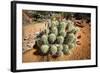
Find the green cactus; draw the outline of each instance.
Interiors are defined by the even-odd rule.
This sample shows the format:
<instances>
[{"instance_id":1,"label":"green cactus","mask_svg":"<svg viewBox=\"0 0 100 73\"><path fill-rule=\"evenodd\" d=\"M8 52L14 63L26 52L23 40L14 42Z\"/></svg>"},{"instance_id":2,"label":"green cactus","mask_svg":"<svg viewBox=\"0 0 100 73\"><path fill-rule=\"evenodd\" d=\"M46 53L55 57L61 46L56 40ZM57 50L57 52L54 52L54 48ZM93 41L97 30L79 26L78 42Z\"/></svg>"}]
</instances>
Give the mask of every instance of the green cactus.
<instances>
[{"instance_id":1,"label":"green cactus","mask_svg":"<svg viewBox=\"0 0 100 73\"><path fill-rule=\"evenodd\" d=\"M74 27L74 22L73 22L69 20L68 21L67 31L70 32L73 30L74 30L75 26Z\"/></svg>"},{"instance_id":2,"label":"green cactus","mask_svg":"<svg viewBox=\"0 0 100 73\"><path fill-rule=\"evenodd\" d=\"M69 49L72 49L76 47L76 44L74 43L70 43L69 45L68 43Z\"/></svg>"},{"instance_id":3,"label":"green cactus","mask_svg":"<svg viewBox=\"0 0 100 73\"><path fill-rule=\"evenodd\" d=\"M71 32L75 27L71 24L68 24L68 27L67 32Z\"/></svg>"},{"instance_id":4,"label":"green cactus","mask_svg":"<svg viewBox=\"0 0 100 73\"><path fill-rule=\"evenodd\" d=\"M61 30L60 32L59 30L59 35L63 36L64 38L66 35L66 34L65 30Z\"/></svg>"},{"instance_id":5,"label":"green cactus","mask_svg":"<svg viewBox=\"0 0 100 73\"><path fill-rule=\"evenodd\" d=\"M75 27L74 34L75 34L81 30L77 27Z\"/></svg>"},{"instance_id":6,"label":"green cactus","mask_svg":"<svg viewBox=\"0 0 100 73\"><path fill-rule=\"evenodd\" d=\"M58 27L59 32L61 30L65 30L65 28L64 24L60 23Z\"/></svg>"},{"instance_id":7,"label":"green cactus","mask_svg":"<svg viewBox=\"0 0 100 73\"><path fill-rule=\"evenodd\" d=\"M57 48L58 51L62 51L63 50L63 46L62 45L58 45Z\"/></svg>"},{"instance_id":8,"label":"green cactus","mask_svg":"<svg viewBox=\"0 0 100 73\"><path fill-rule=\"evenodd\" d=\"M44 54L48 53L49 49L49 46L47 45L42 45L40 49L43 54Z\"/></svg>"},{"instance_id":9,"label":"green cactus","mask_svg":"<svg viewBox=\"0 0 100 73\"><path fill-rule=\"evenodd\" d=\"M36 39L36 43L39 48L40 48L43 43L42 42L40 39L40 37L37 41Z\"/></svg>"},{"instance_id":10,"label":"green cactus","mask_svg":"<svg viewBox=\"0 0 100 73\"><path fill-rule=\"evenodd\" d=\"M50 43L54 43L56 39L56 35L52 33L51 33L48 38Z\"/></svg>"},{"instance_id":11,"label":"green cactus","mask_svg":"<svg viewBox=\"0 0 100 73\"><path fill-rule=\"evenodd\" d=\"M50 29L45 29L45 34L48 35L50 31L48 30Z\"/></svg>"},{"instance_id":12,"label":"green cactus","mask_svg":"<svg viewBox=\"0 0 100 73\"><path fill-rule=\"evenodd\" d=\"M66 44L73 43L76 37L75 36L73 33L69 33L68 35L67 33L67 37L65 37L64 43Z\"/></svg>"},{"instance_id":13,"label":"green cactus","mask_svg":"<svg viewBox=\"0 0 100 73\"><path fill-rule=\"evenodd\" d=\"M54 27L58 25L60 23L55 19L57 18L53 18L51 22L51 27Z\"/></svg>"},{"instance_id":14,"label":"green cactus","mask_svg":"<svg viewBox=\"0 0 100 73\"><path fill-rule=\"evenodd\" d=\"M78 32L79 32L80 29L74 25L74 23L70 20L63 19L59 20L59 23L58 20L55 18L53 18L50 22L52 23L49 23L50 25L48 28L41 32L37 39L39 40L36 40L36 44L39 48L41 52L41 53L46 54L51 54L52 56L55 55L59 56L59 57L64 55L65 53L65 55L70 53L70 49L72 49L76 47L76 41L77 39L75 34Z\"/></svg>"},{"instance_id":15,"label":"green cactus","mask_svg":"<svg viewBox=\"0 0 100 73\"><path fill-rule=\"evenodd\" d=\"M53 34L58 35L58 31L57 27L52 27L51 29L51 33L55 33Z\"/></svg>"},{"instance_id":16,"label":"green cactus","mask_svg":"<svg viewBox=\"0 0 100 73\"><path fill-rule=\"evenodd\" d=\"M57 39L57 43L59 44L63 44L64 40L64 37L62 36L58 36Z\"/></svg>"},{"instance_id":17,"label":"green cactus","mask_svg":"<svg viewBox=\"0 0 100 73\"><path fill-rule=\"evenodd\" d=\"M60 24L61 26L62 24L61 28L65 28L66 24L65 22L61 21Z\"/></svg>"},{"instance_id":18,"label":"green cactus","mask_svg":"<svg viewBox=\"0 0 100 73\"><path fill-rule=\"evenodd\" d=\"M70 20L67 20L68 25L69 24L74 25L74 22Z\"/></svg>"},{"instance_id":19,"label":"green cactus","mask_svg":"<svg viewBox=\"0 0 100 73\"><path fill-rule=\"evenodd\" d=\"M73 42L71 43L76 43L77 39L76 35L73 39Z\"/></svg>"},{"instance_id":20,"label":"green cactus","mask_svg":"<svg viewBox=\"0 0 100 73\"><path fill-rule=\"evenodd\" d=\"M67 32L72 33L74 33L75 34L81 30L77 27L73 27L70 31Z\"/></svg>"},{"instance_id":21,"label":"green cactus","mask_svg":"<svg viewBox=\"0 0 100 73\"><path fill-rule=\"evenodd\" d=\"M68 54L69 53L69 49L68 45L63 45L63 50L64 54Z\"/></svg>"},{"instance_id":22,"label":"green cactus","mask_svg":"<svg viewBox=\"0 0 100 73\"><path fill-rule=\"evenodd\" d=\"M57 47L55 45L51 45L50 50L51 55L55 55L57 52Z\"/></svg>"},{"instance_id":23,"label":"green cactus","mask_svg":"<svg viewBox=\"0 0 100 73\"><path fill-rule=\"evenodd\" d=\"M42 35L41 40L43 44L48 44L48 36L46 35Z\"/></svg>"},{"instance_id":24,"label":"green cactus","mask_svg":"<svg viewBox=\"0 0 100 73\"><path fill-rule=\"evenodd\" d=\"M65 30L65 29L67 26L66 20L65 22L64 20L60 22L59 26L59 30Z\"/></svg>"},{"instance_id":25,"label":"green cactus","mask_svg":"<svg viewBox=\"0 0 100 73\"><path fill-rule=\"evenodd\" d=\"M63 51L58 51L57 54L59 56L63 56L64 55Z\"/></svg>"}]
</instances>

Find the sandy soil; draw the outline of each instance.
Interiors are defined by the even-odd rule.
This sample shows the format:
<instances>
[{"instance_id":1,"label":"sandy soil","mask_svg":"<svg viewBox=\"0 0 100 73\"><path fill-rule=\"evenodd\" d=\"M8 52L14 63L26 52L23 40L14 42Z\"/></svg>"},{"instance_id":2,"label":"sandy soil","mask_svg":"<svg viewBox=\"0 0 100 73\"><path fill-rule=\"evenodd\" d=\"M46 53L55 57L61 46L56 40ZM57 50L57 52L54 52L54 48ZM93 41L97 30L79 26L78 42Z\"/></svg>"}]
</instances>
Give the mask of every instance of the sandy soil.
<instances>
[{"instance_id":1,"label":"sandy soil","mask_svg":"<svg viewBox=\"0 0 100 73\"><path fill-rule=\"evenodd\" d=\"M32 49L35 43L35 40L34 40L36 36L36 33L42 31L43 30L45 26L45 22L39 23L33 23L35 22L32 23L27 25L23 25L23 52L27 51L28 50ZM38 26L38 27L37 28L37 26Z\"/></svg>"},{"instance_id":2,"label":"sandy soil","mask_svg":"<svg viewBox=\"0 0 100 73\"><path fill-rule=\"evenodd\" d=\"M71 60L79 60L90 59L91 57L91 46L90 48L91 44L90 42L91 42L90 38L91 40L91 34L90 30L91 32L90 25L84 22L81 24L85 27L80 27L80 32L77 33L78 40L76 41L79 41L77 47L71 50L70 54L69 55L65 55L61 57L56 58L52 58L50 55L46 56L41 56L35 53L36 51L36 49L34 48L31 49L26 51L26 52L23 53L22 57L23 63L31 62L35 62L48 61L56 61ZM41 27L41 22L40 24L37 24L24 26L24 33L27 34L28 32L32 33L36 33L34 32L41 30L38 28L43 28L43 25ZM42 23L42 25L43 24L45 23Z\"/></svg>"}]
</instances>

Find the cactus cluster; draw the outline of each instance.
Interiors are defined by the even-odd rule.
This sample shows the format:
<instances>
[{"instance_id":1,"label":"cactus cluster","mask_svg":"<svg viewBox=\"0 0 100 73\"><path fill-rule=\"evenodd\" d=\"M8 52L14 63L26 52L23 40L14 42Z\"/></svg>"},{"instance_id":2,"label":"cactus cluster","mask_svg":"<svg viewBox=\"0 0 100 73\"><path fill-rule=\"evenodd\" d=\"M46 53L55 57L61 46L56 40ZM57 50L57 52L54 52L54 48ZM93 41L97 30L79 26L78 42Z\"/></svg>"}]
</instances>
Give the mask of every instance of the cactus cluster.
<instances>
[{"instance_id":1,"label":"cactus cluster","mask_svg":"<svg viewBox=\"0 0 100 73\"><path fill-rule=\"evenodd\" d=\"M47 28L42 32L46 32L41 35L38 36L41 36L36 38L39 39L35 41L38 42L35 44L39 47L39 51L40 50L42 54L51 54L53 57L53 55L62 56L70 53L71 50L69 49L72 49L76 47L76 43L77 37L76 39L76 34L79 30L79 28L75 26L73 21L69 20L63 19L60 21L55 18L51 19L51 25L50 23L51 26L48 25L48 28Z\"/></svg>"}]
</instances>

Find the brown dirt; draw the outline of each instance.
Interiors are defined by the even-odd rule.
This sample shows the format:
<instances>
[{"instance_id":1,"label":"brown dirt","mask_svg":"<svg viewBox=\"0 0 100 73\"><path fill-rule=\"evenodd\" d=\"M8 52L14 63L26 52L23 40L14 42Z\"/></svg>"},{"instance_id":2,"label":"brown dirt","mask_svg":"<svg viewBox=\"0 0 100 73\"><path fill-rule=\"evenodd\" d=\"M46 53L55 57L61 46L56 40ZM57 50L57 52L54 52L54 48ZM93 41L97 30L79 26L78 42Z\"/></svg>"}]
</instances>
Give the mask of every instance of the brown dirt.
<instances>
[{"instance_id":1,"label":"brown dirt","mask_svg":"<svg viewBox=\"0 0 100 73\"><path fill-rule=\"evenodd\" d=\"M23 44L22 42L23 46L23 52L29 50L30 48L31 50L34 45L35 43L35 40L34 40L36 36L36 32L41 32L44 28L45 30L44 26L45 28L45 22L39 23L34 22L32 23L27 25L23 25ZM38 27L37 28L37 26L38 26Z\"/></svg>"},{"instance_id":2,"label":"brown dirt","mask_svg":"<svg viewBox=\"0 0 100 73\"><path fill-rule=\"evenodd\" d=\"M90 41L91 43L91 31L90 33L91 30L90 25L84 22L82 24L84 27L81 28L80 26L80 32L77 33L78 41L77 39L78 43L78 44L76 48L72 49L69 55L65 55L61 57L56 58L52 58L50 55L46 56L41 56L35 53L37 51L35 50L37 49L33 48L23 53L22 57L23 63L31 62L35 62L48 61L56 61L71 60L79 60L90 59L91 57L91 46L90 48L91 44ZM29 32L32 33L40 30L38 29L44 26L40 24L36 24L38 25L28 25L24 27L25 33L27 33L28 35Z\"/></svg>"}]
</instances>

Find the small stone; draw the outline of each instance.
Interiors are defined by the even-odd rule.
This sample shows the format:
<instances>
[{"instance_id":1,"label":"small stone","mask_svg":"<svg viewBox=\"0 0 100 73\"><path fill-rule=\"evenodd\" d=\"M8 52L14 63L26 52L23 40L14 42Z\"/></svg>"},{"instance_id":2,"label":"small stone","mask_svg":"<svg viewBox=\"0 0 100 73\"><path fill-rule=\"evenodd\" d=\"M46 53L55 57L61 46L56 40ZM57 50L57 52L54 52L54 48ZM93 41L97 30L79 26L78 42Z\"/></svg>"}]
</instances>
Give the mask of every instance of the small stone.
<instances>
[{"instance_id":1,"label":"small stone","mask_svg":"<svg viewBox=\"0 0 100 73\"><path fill-rule=\"evenodd\" d=\"M80 39L81 37L81 35L79 35L78 34L77 39Z\"/></svg>"},{"instance_id":2,"label":"small stone","mask_svg":"<svg viewBox=\"0 0 100 73\"><path fill-rule=\"evenodd\" d=\"M75 42L78 44L76 45L81 45L80 41Z\"/></svg>"}]
</instances>

